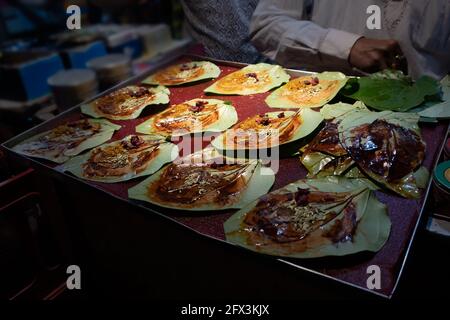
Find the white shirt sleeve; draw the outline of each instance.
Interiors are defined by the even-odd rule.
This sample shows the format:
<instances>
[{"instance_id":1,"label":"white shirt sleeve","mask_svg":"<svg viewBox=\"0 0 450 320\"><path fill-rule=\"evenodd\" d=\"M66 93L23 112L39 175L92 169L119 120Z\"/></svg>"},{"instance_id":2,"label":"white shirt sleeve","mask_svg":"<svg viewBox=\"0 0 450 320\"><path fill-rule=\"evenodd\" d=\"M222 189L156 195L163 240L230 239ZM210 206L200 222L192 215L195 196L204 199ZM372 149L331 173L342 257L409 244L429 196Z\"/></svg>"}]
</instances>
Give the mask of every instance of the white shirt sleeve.
<instances>
[{"instance_id":1,"label":"white shirt sleeve","mask_svg":"<svg viewBox=\"0 0 450 320\"><path fill-rule=\"evenodd\" d=\"M296 67L309 64L313 65L336 64L336 59L347 64L348 57L351 49L354 44L361 36L344 31L328 28L324 28L306 19L305 5L306 1L302 0L260 0L260 1L253 15L250 27L250 34L252 42L257 49L270 58L288 67L294 66Z\"/></svg>"}]
</instances>

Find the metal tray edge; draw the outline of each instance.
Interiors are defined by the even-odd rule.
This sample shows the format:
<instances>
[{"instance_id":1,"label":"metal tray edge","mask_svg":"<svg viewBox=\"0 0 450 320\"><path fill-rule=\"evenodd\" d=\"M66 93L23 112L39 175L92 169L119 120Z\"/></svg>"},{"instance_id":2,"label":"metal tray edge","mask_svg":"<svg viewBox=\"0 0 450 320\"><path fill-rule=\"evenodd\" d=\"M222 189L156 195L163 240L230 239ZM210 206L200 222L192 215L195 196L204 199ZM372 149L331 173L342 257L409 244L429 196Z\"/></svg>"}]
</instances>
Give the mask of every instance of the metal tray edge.
<instances>
[{"instance_id":1,"label":"metal tray edge","mask_svg":"<svg viewBox=\"0 0 450 320\"><path fill-rule=\"evenodd\" d=\"M10 147L25 139L40 132L39 129L60 116L75 112L82 104L87 103L122 87L138 81L164 66L183 56L194 59L199 59L214 62L222 65L241 68L247 66L247 63L236 62L211 58L199 55L187 54L180 49L175 54L161 59L147 70L120 83L102 92L82 103L62 112L55 117L27 130L24 132L2 143L2 147L6 149L10 152L15 153ZM301 266L280 258L275 258L277 261L295 268L353 287L387 299L391 299L398 285L417 231L422 219L425 207L431 187L431 179L427 187L423 203L420 210L419 215L408 244L392 291L387 295L331 276L312 269ZM124 202L132 203L138 207L159 215L186 228L203 237L209 238L238 248L239 247L222 240L202 233L190 227L185 225L174 219L157 211L136 202L119 197L107 191L85 183L83 180L51 167L30 157L19 155L40 166L44 166L53 171L57 172L86 185L94 188ZM297 76L316 74L315 72L285 68L290 75ZM440 155L444 147L445 138L441 145L439 155ZM436 164L440 156L438 156L434 163ZM450 123L448 127L450 130Z\"/></svg>"}]
</instances>

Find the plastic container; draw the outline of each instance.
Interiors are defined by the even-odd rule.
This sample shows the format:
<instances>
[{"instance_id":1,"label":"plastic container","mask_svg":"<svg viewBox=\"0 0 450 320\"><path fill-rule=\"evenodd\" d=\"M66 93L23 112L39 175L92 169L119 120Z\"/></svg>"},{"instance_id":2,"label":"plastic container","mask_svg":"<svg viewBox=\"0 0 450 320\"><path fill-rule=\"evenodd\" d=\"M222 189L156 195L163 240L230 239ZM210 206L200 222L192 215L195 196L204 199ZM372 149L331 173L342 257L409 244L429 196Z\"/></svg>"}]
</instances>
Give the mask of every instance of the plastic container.
<instances>
[{"instance_id":1,"label":"plastic container","mask_svg":"<svg viewBox=\"0 0 450 320\"><path fill-rule=\"evenodd\" d=\"M437 165L438 166L434 169L433 176L432 193L433 201L433 213L438 214L444 215L450 217L450 160L448 160Z\"/></svg>"},{"instance_id":2,"label":"plastic container","mask_svg":"<svg viewBox=\"0 0 450 320\"><path fill-rule=\"evenodd\" d=\"M98 79L101 90L105 90L131 77L132 73L131 62L130 58L126 55L122 54L110 54L102 57L96 58L91 60L87 62L87 67L95 71Z\"/></svg>"},{"instance_id":3,"label":"plastic container","mask_svg":"<svg viewBox=\"0 0 450 320\"><path fill-rule=\"evenodd\" d=\"M59 110L62 111L74 106L92 97L98 93L98 85L95 72L88 69L72 69L70 70L60 71L48 79L48 83L51 88L57 105Z\"/></svg>"}]
</instances>

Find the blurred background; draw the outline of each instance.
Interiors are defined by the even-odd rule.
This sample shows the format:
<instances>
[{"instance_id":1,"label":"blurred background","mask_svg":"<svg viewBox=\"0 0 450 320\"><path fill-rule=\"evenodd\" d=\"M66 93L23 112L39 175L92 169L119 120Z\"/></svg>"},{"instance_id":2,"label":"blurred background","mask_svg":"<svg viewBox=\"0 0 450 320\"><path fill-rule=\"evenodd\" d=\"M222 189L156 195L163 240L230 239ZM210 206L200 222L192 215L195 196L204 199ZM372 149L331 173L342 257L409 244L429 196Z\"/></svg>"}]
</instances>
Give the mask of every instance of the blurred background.
<instances>
[{"instance_id":1,"label":"blurred background","mask_svg":"<svg viewBox=\"0 0 450 320\"><path fill-rule=\"evenodd\" d=\"M157 64L175 54L191 47L192 41L182 34L183 11L178 0L73 0L69 1L55 0L0 0L0 144L14 136L36 125L52 118L67 109ZM33 169L23 167L6 159L4 152L0 148L0 299L26 299L51 300L64 295L66 274L62 263L61 250L57 245L46 214L55 210L45 206L42 191L48 188ZM73 22L73 12L66 13L69 5L78 5L80 28L69 30L67 23L68 19Z\"/></svg>"},{"instance_id":2,"label":"blurred background","mask_svg":"<svg viewBox=\"0 0 450 320\"><path fill-rule=\"evenodd\" d=\"M48 0L0 0L0 142L4 142L11 137L49 118L138 73L142 72L166 55L188 45L191 41L182 34L183 11L178 0L80 0L76 1ZM80 9L81 29L68 30L66 23L72 13L66 13L66 8L71 5L77 5Z\"/></svg>"}]
</instances>

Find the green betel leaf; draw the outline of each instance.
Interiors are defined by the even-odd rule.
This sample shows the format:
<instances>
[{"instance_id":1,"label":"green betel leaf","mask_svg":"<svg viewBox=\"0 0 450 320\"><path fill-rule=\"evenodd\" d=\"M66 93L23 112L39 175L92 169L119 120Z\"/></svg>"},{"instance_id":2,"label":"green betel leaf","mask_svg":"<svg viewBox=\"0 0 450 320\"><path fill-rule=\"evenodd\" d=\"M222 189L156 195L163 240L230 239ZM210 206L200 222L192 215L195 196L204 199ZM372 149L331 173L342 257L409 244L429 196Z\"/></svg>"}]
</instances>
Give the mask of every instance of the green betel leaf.
<instances>
[{"instance_id":1,"label":"green betel leaf","mask_svg":"<svg viewBox=\"0 0 450 320\"><path fill-rule=\"evenodd\" d=\"M99 146L84 154L73 158L66 162L63 167L63 171L68 171L80 178L93 181L108 183L113 183L125 181L138 177L152 174L158 170L165 164L174 160L178 154L178 146L166 141L164 136L152 135L129 135L121 140L115 141Z\"/></svg>"},{"instance_id":2,"label":"green betel leaf","mask_svg":"<svg viewBox=\"0 0 450 320\"><path fill-rule=\"evenodd\" d=\"M144 84L156 85L175 86L182 85L199 81L218 77L222 71L214 64L208 61L191 61L193 62L188 62L170 66L155 73L141 82Z\"/></svg>"},{"instance_id":3,"label":"green betel leaf","mask_svg":"<svg viewBox=\"0 0 450 320\"><path fill-rule=\"evenodd\" d=\"M422 195L420 189L425 188L427 184L429 179L429 175L427 169L421 165L418 170L409 174L397 181L389 183L382 183L390 189L403 196L407 198L418 198ZM368 174L373 176L373 174Z\"/></svg>"},{"instance_id":4,"label":"green betel leaf","mask_svg":"<svg viewBox=\"0 0 450 320\"><path fill-rule=\"evenodd\" d=\"M281 85L286 82L289 81L290 77L287 73L281 66L264 63L257 63L259 64L249 65L218 80L213 84L204 90L205 93L209 93L223 95L248 95L266 92Z\"/></svg>"},{"instance_id":5,"label":"green betel leaf","mask_svg":"<svg viewBox=\"0 0 450 320\"><path fill-rule=\"evenodd\" d=\"M312 177L316 176L319 172L323 171L326 166L331 162L336 159L336 157L319 152L307 152L302 154L300 158L302 164L308 171L308 177ZM334 174L330 173L329 176Z\"/></svg>"},{"instance_id":6,"label":"green betel leaf","mask_svg":"<svg viewBox=\"0 0 450 320\"><path fill-rule=\"evenodd\" d=\"M417 113L422 117L430 118L445 119L450 119L450 76L447 76L441 80L441 84L442 88L443 96L442 98L443 102L430 102L426 103L427 107L422 111Z\"/></svg>"},{"instance_id":7,"label":"green betel leaf","mask_svg":"<svg viewBox=\"0 0 450 320\"><path fill-rule=\"evenodd\" d=\"M307 152L302 155L300 159L302 163L308 171L308 177L322 177L336 175L334 176L345 175L347 171L348 171L355 166L355 163L349 155L337 157L319 152ZM356 172L352 172L350 177L355 177L354 174ZM363 177L361 174L357 177Z\"/></svg>"},{"instance_id":8,"label":"green betel leaf","mask_svg":"<svg viewBox=\"0 0 450 320\"><path fill-rule=\"evenodd\" d=\"M152 87L126 86L128 87L121 88L105 96L99 98L87 104L81 105L81 112L95 118L104 118L114 120L127 120L137 118L146 107L150 105L165 104L169 103L169 89L163 86ZM140 93L140 95L135 97L131 96L130 93L135 93L140 91L146 91L146 93ZM98 106L103 104L105 106L103 110Z\"/></svg>"},{"instance_id":9,"label":"green betel leaf","mask_svg":"<svg viewBox=\"0 0 450 320\"><path fill-rule=\"evenodd\" d=\"M390 111L373 112L366 110L359 110L357 111L348 113L343 119L339 119L338 131L346 130L354 128L362 125L371 123L377 120L383 120L390 123L400 126L413 131L418 134L420 134L420 130L418 124L420 116L416 114L412 113L402 113Z\"/></svg>"},{"instance_id":10,"label":"green betel leaf","mask_svg":"<svg viewBox=\"0 0 450 320\"><path fill-rule=\"evenodd\" d=\"M364 179L350 179L334 177L329 177L322 179L312 179L300 180L268 194L239 211L227 220L224 225L227 241L259 253L285 257L300 258L312 258L328 256L341 256L364 251L371 251L375 252L381 249L389 236L391 225L386 206L377 200L375 195L368 189Z\"/></svg>"},{"instance_id":11,"label":"green betel leaf","mask_svg":"<svg viewBox=\"0 0 450 320\"><path fill-rule=\"evenodd\" d=\"M221 100L215 99L193 99L180 104L171 106L162 112L151 117L137 126L136 127L136 132L146 134L157 134L175 136L180 136L188 134L204 132L220 132L225 130L237 123L238 119L237 113L233 105L228 104ZM198 110L195 109L198 103L202 104ZM158 125L162 123L169 123L170 126Z\"/></svg>"},{"instance_id":12,"label":"green betel leaf","mask_svg":"<svg viewBox=\"0 0 450 320\"><path fill-rule=\"evenodd\" d=\"M339 72L324 72L322 73L299 77L290 81L283 86L277 89L266 98L265 102L272 108L311 108L320 107L332 100L347 81L347 77L343 74Z\"/></svg>"},{"instance_id":13,"label":"green betel leaf","mask_svg":"<svg viewBox=\"0 0 450 320\"><path fill-rule=\"evenodd\" d=\"M412 78L404 74L401 70L386 69L381 71L374 73L369 76L372 79L389 79L400 80L404 81L408 83L412 83Z\"/></svg>"},{"instance_id":14,"label":"green betel leaf","mask_svg":"<svg viewBox=\"0 0 450 320\"><path fill-rule=\"evenodd\" d=\"M21 154L32 157L46 159L58 163L63 163L73 156L77 155L82 152L97 146L109 140L113 135L115 131L122 127L103 119L81 119L83 120L74 121L61 125L53 129L36 135L28 139L13 147L14 151Z\"/></svg>"},{"instance_id":15,"label":"green betel leaf","mask_svg":"<svg viewBox=\"0 0 450 320\"><path fill-rule=\"evenodd\" d=\"M199 211L208 211L230 209L238 209L243 207L269 191L274 182L274 172L268 167L263 167L260 160L233 159L224 157L212 148L207 148L183 158L165 167L128 191L129 198L148 202L162 207L180 210Z\"/></svg>"},{"instance_id":16,"label":"green betel leaf","mask_svg":"<svg viewBox=\"0 0 450 320\"><path fill-rule=\"evenodd\" d=\"M327 121L319 133L315 136L311 142L300 150L301 155L300 160L308 171L308 177L320 177L332 175L338 175L342 174L351 167L354 163L340 143L338 136L338 126L339 120L336 119L332 121Z\"/></svg>"},{"instance_id":17,"label":"green betel leaf","mask_svg":"<svg viewBox=\"0 0 450 320\"><path fill-rule=\"evenodd\" d=\"M326 124L318 134L314 138L311 142L300 150L301 155L300 160L303 165L308 171L308 178L319 178L329 176L337 176L341 175L350 178L360 178L364 177L357 168L355 163L345 150L341 145L339 140L337 127L340 120L336 118L335 120L326 122Z\"/></svg>"},{"instance_id":18,"label":"green betel leaf","mask_svg":"<svg viewBox=\"0 0 450 320\"><path fill-rule=\"evenodd\" d=\"M409 113L395 113L391 111L375 112L360 111L348 114L340 123L338 129L340 142L345 148L347 152L363 172L377 183L384 186L401 195L408 198L418 198L423 179L421 173L417 176L415 172L421 167L425 154L425 143L422 141L417 123L420 116Z\"/></svg>"},{"instance_id":19,"label":"green betel leaf","mask_svg":"<svg viewBox=\"0 0 450 320\"><path fill-rule=\"evenodd\" d=\"M259 115L251 117L237 124L223 133L212 141L212 145L219 150L250 150L271 148L286 144L298 140L307 136L313 132L320 124L323 120L322 115L318 112L308 109L301 109L296 112L290 111L265 113L263 118ZM261 126L256 124L267 119L267 125ZM288 135L284 135L287 131ZM236 143L237 137L239 139Z\"/></svg>"},{"instance_id":20,"label":"green betel leaf","mask_svg":"<svg viewBox=\"0 0 450 320\"><path fill-rule=\"evenodd\" d=\"M440 91L440 86L438 82L427 76L423 76L411 85L404 80L386 79L375 79L368 77L359 78L356 84L353 81L343 92L343 94L354 99L363 101L368 106L374 109L381 110L406 111L421 104L428 97L437 95ZM356 85L357 92L352 92Z\"/></svg>"},{"instance_id":21,"label":"green betel leaf","mask_svg":"<svg viewBox=\"0 0 450 320\"><path fill-rule=\"evenodd\" d=\"M325 120L331 120L337 118L343 117L346 114L352 111L359 110L364 110L368 111L367 107L365 106L363 102L357 100L354 104L350 104L339 102L335 104L327 104L320 109L320 113L321 113Z\"/></svg>"},{"instance_id":22,"label":"green betel leaf","mask_svg":"<svg viewBox=\"0 0 450 320\"><path fill-rule=\"evenodd\" d=\"M407 198L416 198L420 196L420 189L425 187L428 180L428 175L420 165L424 156L424 145L420 138L420 131L417 124L419 115L411 113L396 113L391 111L377 112L371 112L367 110L356 110L352 109L334 120L326 122L325 126L311 142L300 150L301 154L300 160L308 171L308 177L319 178L329 176L344 176L348 178L364 178L368 175L371 179L367 186L374 191L379 186L383 186ZM396 172L401 172L404 176L395 176ZM380 172L380 168L384 168L386 172ZM349 148L349 142L354 144ZM348 139L341 143L342 139Z\"/></svg>"}]
</instances>

